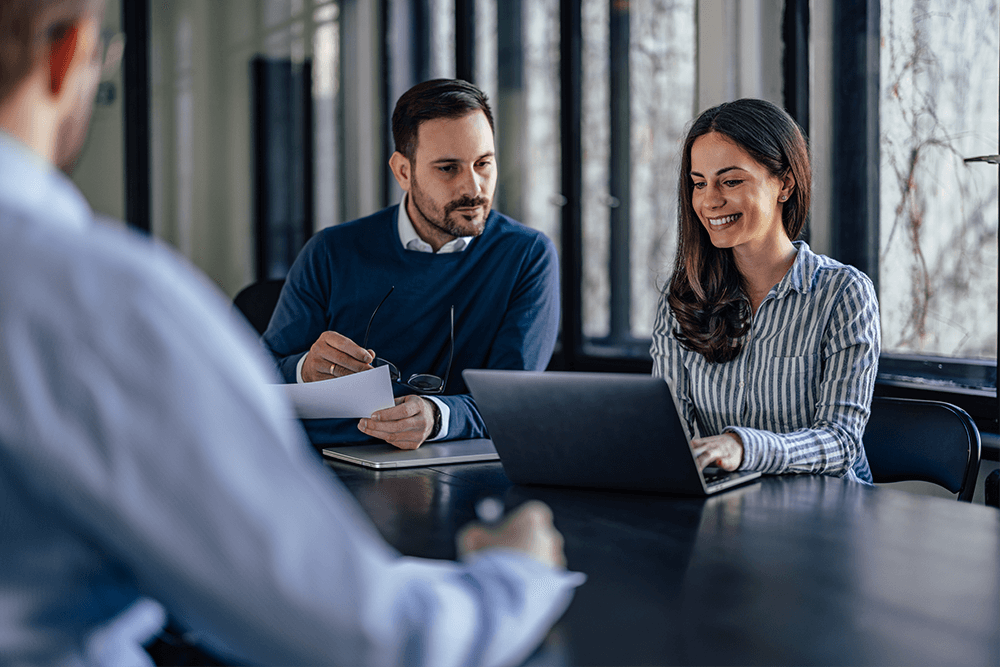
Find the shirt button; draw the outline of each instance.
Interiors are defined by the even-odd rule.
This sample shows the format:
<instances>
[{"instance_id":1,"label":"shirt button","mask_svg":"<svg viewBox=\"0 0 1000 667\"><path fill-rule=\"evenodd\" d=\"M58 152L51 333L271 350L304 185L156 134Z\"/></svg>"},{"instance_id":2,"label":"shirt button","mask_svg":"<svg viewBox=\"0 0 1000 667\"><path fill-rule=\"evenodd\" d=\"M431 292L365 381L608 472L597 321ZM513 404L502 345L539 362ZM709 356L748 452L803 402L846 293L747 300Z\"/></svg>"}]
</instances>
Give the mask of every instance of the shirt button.
<instances>
[{"instance_id":1,"label":"shirt button","mask_svg":"<svg viewBox=\"0 0 1000 667\"><path fill-rule=\"evenodd\" d=\"M745 382L741 380L738 384L739 387L742 388L745 386Z\"/></svg>"}]
</instances>

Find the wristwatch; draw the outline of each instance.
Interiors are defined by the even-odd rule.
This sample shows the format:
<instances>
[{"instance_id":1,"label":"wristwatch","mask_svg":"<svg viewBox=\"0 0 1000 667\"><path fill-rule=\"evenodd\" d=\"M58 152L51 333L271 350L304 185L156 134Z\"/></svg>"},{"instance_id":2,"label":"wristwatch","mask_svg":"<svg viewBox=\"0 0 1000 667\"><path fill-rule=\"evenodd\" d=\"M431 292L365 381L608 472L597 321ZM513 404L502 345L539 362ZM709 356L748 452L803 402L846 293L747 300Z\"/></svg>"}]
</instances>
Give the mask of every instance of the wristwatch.
<instances>
[{"instance_id":1,"label":"wristwatch","mask_svg":"<svg viewBox=\"0 0 1000 667\"><path fill-rule=\"evenodd\" d=\"M435 401L428 399L427 400L431 403L434 415L434 422L432 430L428 436L427 440L433 440L440 433L442 426L442 416L439 407Z\"/></svg>"}]
</instances>

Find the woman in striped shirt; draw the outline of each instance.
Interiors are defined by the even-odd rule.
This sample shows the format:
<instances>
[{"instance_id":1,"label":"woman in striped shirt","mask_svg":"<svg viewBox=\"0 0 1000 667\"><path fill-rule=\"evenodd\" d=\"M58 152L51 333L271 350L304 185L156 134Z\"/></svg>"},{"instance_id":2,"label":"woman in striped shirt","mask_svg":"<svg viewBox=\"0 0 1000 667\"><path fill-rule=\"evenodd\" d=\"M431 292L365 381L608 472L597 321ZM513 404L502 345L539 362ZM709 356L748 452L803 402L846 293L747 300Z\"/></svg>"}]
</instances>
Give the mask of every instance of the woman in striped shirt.
<instances>
[{"instance_id":1,"label":"woman in striped shirt","mask_svg":"<svg viewBox=\"0 0 1000 667\"><path fill-rule=\"evenodd\" d=\"M693 123L684 145L679 186L679 243L672 276L660 301L652 342L653 374L668 381L701 468L713 463L726 470L759 470L766 473L819 473L872 482L862 443L876 375L880 343L878 303L871 280L858 270L812 252L804 241L796 241L806 220L810 200L811 174L807 144L798 126L786 112L763 100L744 99L710 108Z\"/></svg>"}]
</instances>

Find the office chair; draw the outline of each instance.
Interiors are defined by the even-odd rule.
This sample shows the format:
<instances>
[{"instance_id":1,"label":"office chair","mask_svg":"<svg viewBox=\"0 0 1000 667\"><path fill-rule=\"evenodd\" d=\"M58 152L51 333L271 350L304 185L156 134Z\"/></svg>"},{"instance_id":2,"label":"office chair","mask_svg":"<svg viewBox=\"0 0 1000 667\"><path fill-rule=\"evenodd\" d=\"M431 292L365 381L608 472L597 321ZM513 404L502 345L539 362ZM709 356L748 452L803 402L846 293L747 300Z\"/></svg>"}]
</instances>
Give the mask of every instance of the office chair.
<instances>
[{"instance_id":1,"label":"office chair","mask_svg":"<svg viewBox=\"0 0 1000 667\"><path fill-rule=\"evenodd\" d=\"M981 452L981 442L978 429L970 417L964 410L945 402L884 397L873 397L870 417L863 440L874 481L878 483L914 480L934 483L958 495L958 501L971 502L978 475Z\"/></svg>"},{"instance_id":2,"label":"office chair","mask_svg":"<svg viewBox=\"0 0 1000 667\"><path fill-rule=\"evenodd\" d=\"M259 334L263 334L267 327L278 300L282 288L284 284L284 279L274 279L255 282L242 289L233 299L233 304L246 318Z\"/></svg>"}]
</instances>

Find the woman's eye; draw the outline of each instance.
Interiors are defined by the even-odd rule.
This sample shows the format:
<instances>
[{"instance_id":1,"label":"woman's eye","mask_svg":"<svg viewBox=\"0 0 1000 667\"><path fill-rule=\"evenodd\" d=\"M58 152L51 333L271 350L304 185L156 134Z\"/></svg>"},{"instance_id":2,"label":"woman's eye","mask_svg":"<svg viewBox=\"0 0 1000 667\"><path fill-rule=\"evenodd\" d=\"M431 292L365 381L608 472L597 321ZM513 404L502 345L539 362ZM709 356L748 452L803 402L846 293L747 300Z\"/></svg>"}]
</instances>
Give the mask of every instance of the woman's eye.
<instances>
[{"instance_id":1,"label":"woman's eye","mask_svg":"<svg viewBox=\"0 0 1000 667\"><path fill-rule=\"evenodd\" d=\"M694 182L692 186L696 189L702 189L706 186L706 182Z\"/></svg>"},{"instance_id":2,"label":"woman's eye","mask_svg":"<svg viewBox=\"0 0 1000 667\"><path fill-rule=\"evenodd\" d=\"M742 183L744 181L740 180L728 180L723 183L729 187L734 187Z\"/></svg>"}]
</instances>

